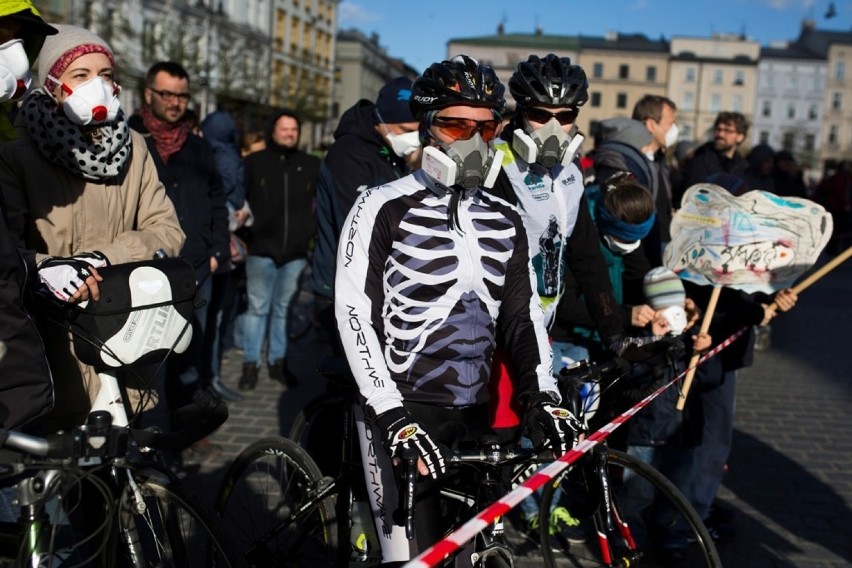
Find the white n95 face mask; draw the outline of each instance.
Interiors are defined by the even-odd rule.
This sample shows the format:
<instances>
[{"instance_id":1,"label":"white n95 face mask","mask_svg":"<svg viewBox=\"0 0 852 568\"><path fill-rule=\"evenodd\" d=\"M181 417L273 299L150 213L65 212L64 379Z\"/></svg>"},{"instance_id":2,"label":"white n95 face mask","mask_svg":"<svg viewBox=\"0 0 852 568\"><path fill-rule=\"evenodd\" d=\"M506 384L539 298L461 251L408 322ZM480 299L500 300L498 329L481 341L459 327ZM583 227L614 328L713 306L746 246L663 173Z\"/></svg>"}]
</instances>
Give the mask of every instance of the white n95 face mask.
<instances>
[{"instance_id":1,"label":"white n95 face mask","mask_svg":"<svg viewBox=\"0 0 852 568\"><path fill-rule=\"evenodd\" d=\"M32 80L29 61L24 48L23 40L15 39L0 45L0 103L12 100L18 100L24 96L30 87Z\"/></svg>"},{"instance_id":2,"label":"white n95 face mask","mask_svg":"<svg viewBox=\"0 0 852 568\"><path fill-rule=\"evenodd\" d=\"M120 103L118 97L121 88L116 84L110 84L101 77L95 77L79 85L73 90L65 84L52 77L48 78L60 84L64 92L69 94L62 106L67 117L76 124L80 125L99 124L114 121L120 109Z\"/></svg>"},{"instance_id":3,"label":"white n95 face mask","mask_svg":"<svg viewBox=\"0 0 852 568\"><path fill-rule=\"evenodd\" d=\"M418 131L407 132L402 134L394 134L388 130L386 137L394 153L399 157L403 158L411 154L421 147L421 143Z\"/></svg>"},{"instance_id":4,"label":"white n95 face mask","mask_svg":"<svg viewBox=\"0 0 852 568\"><path fill-rule=\"evenodd\" d=\"M672 124L665 136L665 142L666 148L673 148L677 142L679 133L679 128L678 130L677 124Z\"/></svg>"}]
</instances>

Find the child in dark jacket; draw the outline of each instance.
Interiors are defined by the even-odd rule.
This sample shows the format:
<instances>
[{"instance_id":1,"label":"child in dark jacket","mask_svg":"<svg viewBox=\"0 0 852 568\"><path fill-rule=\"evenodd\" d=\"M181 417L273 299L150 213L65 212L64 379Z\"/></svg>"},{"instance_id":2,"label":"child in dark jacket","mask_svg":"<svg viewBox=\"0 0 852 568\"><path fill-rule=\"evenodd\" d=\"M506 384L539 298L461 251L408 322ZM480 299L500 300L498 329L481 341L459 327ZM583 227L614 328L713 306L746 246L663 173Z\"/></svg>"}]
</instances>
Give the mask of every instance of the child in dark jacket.
<instances>
[{"instance_id":1,"label":"child in dark jacket","mask_svg":"<svg viewBox=\"0 0 852 568\"><path fill-rule=\"evenodd\" d=\"M709 348L712 340L708 334L695 333L693 325L698 318L693 309L691 321L687 317L687 306L690 301L686 298L683 284L674 272L662 266L651 270L644 278L645 299L655 311L653 319L647 326L647 334L657 341L662 340L670 347L647 361L634 366L626 390L622 391L626 404L633 404L686 370L691 351L700 352ZM685 494L691 483L694 448L701 443L702 422L700 399L701 384L697 382L683 412L675 409L680 390L678 385L671 386L635 415L627 424L627 453L654 467L667 477ZM654 545L668 551L687 547L685 528L676 523L680 514L657 505L650 517L644 513L654 505L654 489L649 483L626 472L619 499L634 536L644 544L645 535L653 533L661 537ZM717 364L712 358L705 365ZM684 349L685 345L691 345L691 350Z\"/></svg>"}]
</instances>

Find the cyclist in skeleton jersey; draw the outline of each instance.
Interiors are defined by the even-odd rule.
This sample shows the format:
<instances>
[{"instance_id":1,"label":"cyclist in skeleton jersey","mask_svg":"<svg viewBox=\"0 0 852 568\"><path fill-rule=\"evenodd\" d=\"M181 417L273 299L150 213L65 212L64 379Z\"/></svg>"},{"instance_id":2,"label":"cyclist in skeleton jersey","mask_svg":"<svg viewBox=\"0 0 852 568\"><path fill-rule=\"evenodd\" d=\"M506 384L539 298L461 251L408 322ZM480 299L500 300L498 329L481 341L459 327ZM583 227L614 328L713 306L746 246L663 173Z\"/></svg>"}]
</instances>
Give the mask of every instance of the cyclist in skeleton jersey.
<instances>
[{"instance_id":1,"label":"cyclist in skeleton jersey","mask_svg":"<svg viewBox=\"0 0 852 568\"><path fill-rule=\"evenodd\" d=\"M431 65L413 84L411 103L424 143L423 167L407 177L361 193L345 222L339 245L335 286L335 311L345 352L365 405L359 420L362 457L384 563L403 562L441 537L444 530L437 499L418 500L415 522L417 537L410 542L391 518L397 499L392 464L407 448L417 451L419 473L435 481L445 472L445 447L477 438L488 431L487 387L498 328L514 366L517 394L524 409L524 430L539 446L548 443L559 454L570 448L576 435L576 419L560 403L556 382L551 373L552 360L522 219L513 205L482 190L493 182L502 159L487 146L497 133L504 104L504 89L492 69L464 55ZM428 483L420 483L417 494L435 494Z\"/></svg>"}]
</instances>

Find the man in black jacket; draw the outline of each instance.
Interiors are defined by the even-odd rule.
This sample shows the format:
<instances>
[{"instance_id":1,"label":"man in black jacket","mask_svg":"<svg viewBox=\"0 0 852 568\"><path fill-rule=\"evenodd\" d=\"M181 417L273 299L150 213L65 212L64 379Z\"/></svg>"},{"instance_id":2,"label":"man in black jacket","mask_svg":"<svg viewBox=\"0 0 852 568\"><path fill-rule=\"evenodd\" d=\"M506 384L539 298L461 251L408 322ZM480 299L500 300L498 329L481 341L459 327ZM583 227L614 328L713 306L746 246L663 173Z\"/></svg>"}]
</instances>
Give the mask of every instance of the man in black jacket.
<instances>
[{"instance_id":1,"label":"man in black jacket","mask_svg":"<svg viewBox=\"0 0 852 568\"><path fill-rule=\"evenodd\" d=\"M180 385L168 380L169 387L177 387L167 394L168 406L177 407L188 401L191 391L202 386L199 373L203 365L203 342L207 321L207 304L210 300L212 288L211 274L229 258L229 239L227 209L223 190L212 150L208 143L194 133L185 117L190 96L190 85L188 73L180 64L170 61L154 63L147 72L144 93L144 106L129 120L130 126L144 135L160 179L175 207L186 240L179 254L195 268L199 296L205 300L205 305L194 311L192 342L187 352L173 361L168 374L179 378Z\"/></svg>"},{"instance_id":2,"label":"man in black jacket","mask_svg":"<svg viewBox=\"0 0 852 568\"><path fill-rule=\"evenodd\" d=\"M313 211L316 181L319 174L319 159L298 149L300 120L292 110L280 110L270 121L266 134L266 148L247 157L245 163L246 199L250 204L255 219L249 233L246 267L248 306L243 322L243 372L238 386L243 390L252 390L256 385L263 341L267 339L267 357L270 378L290 387L297 385L297 379L289 370L286 360L287 348L286 320L290 301L298 289L299 277L306 266L309 243L317 230Z\"/></svg>"},{"instance_id":3,"label":"man in black jacket","mask_svg":"<svg viewBox=\"0 0 852 568\"><path fill-rule=\"evenodd\" d=\"M746 161L738 152L739 146L745 141L749 126L747 120L740 112L721 112L717 115L714 125L714 140L699 147L696 151L686 170L684 190L697 183L704 183L712 174L731 174L741 178L748 165Z\"/></svg>"},{"instance_id":4,"label":"man in black jacket","mask_svg":"<svg viewBox=\"0 0 852 568\"><path fill-rule=\"evenodd\" d=\"M312 288L316 295L315 302L316 316L325 336L324 340L340 355L333 309L335 266L338 242L344 219L349 212L361 188L376 187L402 177L419 164L421 151L417 122L411 112L409 104L412 81L405 77L398 77L382 87L375 103L364 98L344 112L334 133L335 139L321 165L317 189L317 240L312 263Z\"/></svg>"}]
</instances>

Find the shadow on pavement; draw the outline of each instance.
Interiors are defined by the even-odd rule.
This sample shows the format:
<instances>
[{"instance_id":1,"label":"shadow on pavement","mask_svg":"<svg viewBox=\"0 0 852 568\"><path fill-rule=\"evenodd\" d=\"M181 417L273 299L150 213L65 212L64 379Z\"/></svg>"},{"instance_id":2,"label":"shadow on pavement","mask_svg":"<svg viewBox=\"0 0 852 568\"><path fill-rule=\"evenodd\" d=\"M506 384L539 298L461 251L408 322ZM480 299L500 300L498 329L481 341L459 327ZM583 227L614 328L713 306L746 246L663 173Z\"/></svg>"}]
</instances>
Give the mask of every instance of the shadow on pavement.
<instances>
[{"instance_id":1,"label":"shadow on pavement","mask_svg":"<svg viewBox=\"0 0 852 568\"><path fill-rule=\"evenodd\" d=\"M755 437L740 430L735 430L733 449L729 462L730 468L738 474L725 479L725 486L756 511L794 536L781 535L760 520L741 513L736 520L739 535L748 535L748 542L738 544L735 555L730 555L734 547L721 544L719 548L725 566L764 566L783 567L795 565L783 558L797 552L802 553L803 548L790 538L824 547L852 565L852 545L849 538L849 528L852 524L852 511L835 489L812 474L801 465Z\"/></svg>"}]
</instances>

